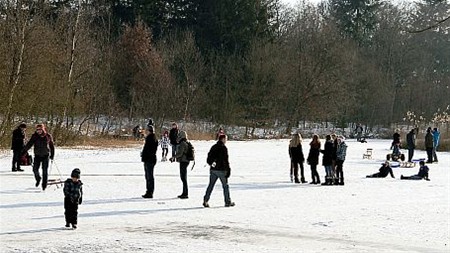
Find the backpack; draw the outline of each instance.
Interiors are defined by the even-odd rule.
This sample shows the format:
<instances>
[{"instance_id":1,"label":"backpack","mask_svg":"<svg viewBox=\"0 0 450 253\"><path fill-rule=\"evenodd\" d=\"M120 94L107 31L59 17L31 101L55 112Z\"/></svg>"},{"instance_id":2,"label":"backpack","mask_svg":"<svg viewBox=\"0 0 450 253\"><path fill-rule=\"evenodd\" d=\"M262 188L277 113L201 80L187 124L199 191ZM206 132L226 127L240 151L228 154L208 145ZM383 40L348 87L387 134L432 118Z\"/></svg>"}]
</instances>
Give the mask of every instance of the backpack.
<instances>
[{"instance_id":1,"label":"backpack","mask_svg":"<svg viewBox=\"0 0 450 253\"><path fill-rule=\"evenodd\" d=\"M191 161L195 160L195 150L193 146L190 142L186 142L188 146L188 151L187 149L186 156L187 160Z\"/></svg>"}]
</instances>

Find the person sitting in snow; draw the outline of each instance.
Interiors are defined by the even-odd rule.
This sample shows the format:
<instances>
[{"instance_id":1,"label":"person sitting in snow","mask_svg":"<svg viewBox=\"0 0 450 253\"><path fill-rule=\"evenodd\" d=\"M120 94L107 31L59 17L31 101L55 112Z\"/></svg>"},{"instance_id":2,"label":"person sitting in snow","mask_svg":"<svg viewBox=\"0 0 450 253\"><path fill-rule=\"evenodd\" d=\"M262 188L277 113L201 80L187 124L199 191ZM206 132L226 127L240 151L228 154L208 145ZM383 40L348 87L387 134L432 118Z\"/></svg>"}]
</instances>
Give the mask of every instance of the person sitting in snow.
<instances>
[{"instance_id":1,"label":"person sitting in snow","mask_svg":"<svg viewBox=\"0 0 450 253\"><path fill-rule=\"evenodd\" d=\"M401 179L418 180L424 179L428 181L429 181L429 177L428 176L429 170L428 166L426 166L424 161L420 161L419 164L420 164L420 168L418 173L417 175L409 176L406 177L406 176L401 175Z\"/></svg>"},{"instance_id":2,"label":"person sitting in snow","mask_svg":"<svg viewBox=\"0 0 450 253\"><path fill-rule=\"evenodd\" d=\"M63 191L65 196L64 201L65 217L66 223L65 227L70 227L70 224L72 224L72 228L75 229L77 228L78 205L82 203L82 194L83 196L82 186L83 184L80 179L80 170L76 167L71 174L71 178L69 178L65 181Z\"/></svg>"},{"instance_id":3,"label":"person sitting in snow","mask_svg":"<svg viewBox=\"0 0 450 253\"><path fill-rule=\"evenodd\" d=\"M386 161L381 167L379 170L379 172L371 175L368 175L365 177L370 178L383 178L387 177L388 174L390 174L392 178L395 178L392 168L390 166L389 161Z\"/></svg>"}]
</instances>

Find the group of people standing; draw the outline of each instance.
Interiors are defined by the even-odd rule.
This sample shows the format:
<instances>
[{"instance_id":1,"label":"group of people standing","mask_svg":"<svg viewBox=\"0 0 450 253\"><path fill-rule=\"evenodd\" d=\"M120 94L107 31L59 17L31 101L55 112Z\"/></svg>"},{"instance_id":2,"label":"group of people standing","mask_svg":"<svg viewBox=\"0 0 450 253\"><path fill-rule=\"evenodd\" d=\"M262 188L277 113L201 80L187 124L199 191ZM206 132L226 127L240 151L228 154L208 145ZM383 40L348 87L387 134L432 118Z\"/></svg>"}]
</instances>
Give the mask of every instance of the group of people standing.
<instances>
[{"instance_id":1,"label":"group of people standing","mask_svg":"<svg viewBox=\"0 0 450 253\"><path fill-rule=\"evenodd\" d=\"M227 137L222 130L217 136L217 143L212 146L208 154L207 162L210 166L210 180L204 196L203 203L203 207L209 207L209 201L211 193L218 178L223 186L225 206L228 207L236 205L231 201L228 184L228 179L230 175L230 168L228 158L228 151L226 145ZM168 160L179 163L180 176L182 183L182 193L177 197L181 199L189 199L187 176L188 168L190 161L188 154L191 145L188 140L188 136L186 131L180 130L176 123L172 123L172 127L169 132L168 137L172 150L172 157ZM157 162L156 154L158 147L158 141L154 132L154 127L150 125L146 130L146 136L144 146L141 154L142 162L144 162L144 167L146 183L146 193L141 197L146 198L153 198L154 191L155 187L154 168ZM164 152L167 144L167 132L165 132L160 143L163 150L163 160L168 151Z\"/></svg>"},{"instance_id":2,"label":"group of people standing","mask_svg":"<svg viewBox=\"0 0 450 253\"><path fill-rule=\"evenodd\" d=\"M310 148L306 161L310 165L312 182L309 184L321 184L320 177L317 168L320 153L323 153L322 164L324 166L326 174L325 181L322 185L344 185L344 179L343 166L346 156L347 145L346 145L344 136L337 136L334 134L326 135L325 140L324 149L321 149L321 143L318 135L314 134L310 143L309 142ZM291 175L291 181L297 183L307 183L304 174L304 166L305 158L303 152L302 144L303 140L300 133L294 133L289 144L289 153L291 164L290 177ZM300 180L299 177L299 168L300 170Z\"/></svg>"},{"instance_id":3,"label":"group of people standing","mask_svg":"<svg viewBox=\"0 0 450 253\"><path fill-rule=\"evenodd\" d=\"M425 138L425 146L427 157L426 163L433 163L433 162L437 163L438 161L436 152L438 148L440 140L440 133L437 127L434 128L428 127L426 131ZM408 153L408 162L412 162L412 160L414 155L414 151L416 147L416 139L417 129L413 128L406 136L407 141ZM400 145L400 138L399 129L393 134L394 142Z\"/></svg>"}]
</instances>

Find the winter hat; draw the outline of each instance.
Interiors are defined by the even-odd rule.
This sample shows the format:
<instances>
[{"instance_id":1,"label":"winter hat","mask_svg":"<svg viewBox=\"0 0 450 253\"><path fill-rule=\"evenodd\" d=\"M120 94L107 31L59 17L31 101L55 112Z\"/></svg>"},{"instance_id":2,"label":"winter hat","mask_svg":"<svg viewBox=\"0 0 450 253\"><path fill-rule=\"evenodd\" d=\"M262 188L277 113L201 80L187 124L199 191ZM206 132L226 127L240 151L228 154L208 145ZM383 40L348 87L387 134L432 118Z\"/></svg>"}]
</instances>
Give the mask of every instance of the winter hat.
<instances>
[{"instance_id":1,"label":"winter hat","mask_svg":"<svg viewBox=\"0 0 450 253\"><path fill-rule=\"evenodd\" d=\"M185 139L187 139L187 133L184 131L180 131L178 135L178 139L180 140Z\"/></svg>"},{"instance_id":2,"label":"winter hat","mask_svg":"<svg viewBox=\"0 0 450 253\"><path fill-rule=\"evenodd\" d=\"M152 133L154 132L154 127L151 125L150 124L147 128L148 131Z\"/></svg>"},{"instance_id":3,"label":"winter hat","mask_svg":"<svg viewBox=\"0 0 450 253\"><path fill-rule=\"evenodd\" d=\"M76 168L72 171L71 176L73 178L77 178L79 179L80 177L80 173L81 175L80 169Z\"/></svg>"},{"instance_id":4,"label":"winter hat","mask_svg":"<svg viewBox=\"0 0 450 253\"><path fill-rule=\"evenodd\" d=\"M338 140L345 141L345 137L341 135L339 135L338 138Z\"/></svg>"},{"instance_id":5,"label":"winter hat","mask_svg":"<svg viewBox=\"0 0 450 253\"><path fill-rule=\"evenodd\" d=\"M19 128L26 128L27 127L25 123L21 123L19 126Z\"/></svg>"}]
</instances>

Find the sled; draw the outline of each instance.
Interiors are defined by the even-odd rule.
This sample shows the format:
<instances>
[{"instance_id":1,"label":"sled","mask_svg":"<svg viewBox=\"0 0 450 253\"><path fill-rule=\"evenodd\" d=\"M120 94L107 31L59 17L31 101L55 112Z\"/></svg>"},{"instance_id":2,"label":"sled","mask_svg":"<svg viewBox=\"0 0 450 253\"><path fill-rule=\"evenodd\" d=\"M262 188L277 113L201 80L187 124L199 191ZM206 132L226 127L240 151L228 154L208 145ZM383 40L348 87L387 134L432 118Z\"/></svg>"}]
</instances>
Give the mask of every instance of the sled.
<instances>
[{"instance_id":1,"label":"sled","mask_svg":"<svg viewBox=\"0 0 450 253\"><path fill-rule=\"evenodd\" d=\"M28 152L26 153L22 155L21 154L20 161L20 165L23 166L31 166L33 162L33 159L31 155L30 156Z\"/></svg>"},{"instance_id":2,"label":"sled","mask_svg":"<svg viewBox=\"0 0 450 253\"><path fill-rule=\"evenodd\" d=\"M373 149L371 148L367 148L366 152L367 153L363 154L363 159L372 159Z\"/></svg>"},{"instance_id":3,"label":"sled","mask_svg":"<svg viewBox=\"0 0 450 253\"><path fill-rule=\"evenodd\" d=\"M56 185L57 188L63 187L61 186L65 183L60 179L49 179L47 182L47 186L52 185Z\"/></svg>"},{"instance_id":4,"label":"sled","mask_svg":"<svg viewBox=\"0 0 450 253\"><path fill-rule=\"evenodd\" d=\"M61 188L64 183L63 179L62 178L61 172L55 162L53 159L50 165L50 169L48 175L49 179L47 180L47 184L48 186L52 185L56 185L57 188ZM55 167L57 171L58 175L54 175L58 177L56 178L51 178L52 174L52 170L54 166Z\"/></svg>"}]
</instances>

